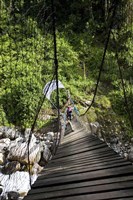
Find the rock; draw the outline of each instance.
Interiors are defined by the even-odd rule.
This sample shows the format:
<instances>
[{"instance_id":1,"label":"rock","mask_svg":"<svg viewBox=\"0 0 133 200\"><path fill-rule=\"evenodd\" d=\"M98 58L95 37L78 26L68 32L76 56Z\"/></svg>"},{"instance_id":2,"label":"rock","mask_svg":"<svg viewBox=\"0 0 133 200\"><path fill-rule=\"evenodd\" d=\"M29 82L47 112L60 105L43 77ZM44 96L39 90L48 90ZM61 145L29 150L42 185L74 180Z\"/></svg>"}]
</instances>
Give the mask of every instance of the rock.
<instances>
[{"instance_id":1,"label":"rock","mask_svg":"<svg viewBox=\"0 0 133 200\"><path fill-rule=\"evenodd\" d=\"M43 167L42 167L37 163L35 163L32 168L31 173L32 174L36 174L40 173L43 169Z\"/></svg>"},{"instance_id":2,"label":"rock","mask_svg":"<svg viewBox=\"0 0 133 200\"><path fill-rule=\"evenodd\" d=\"M30 189L31 187L30 188L29 173L27 172L22 172L16 171L18 172L13 173L9 176L10 175L4 175L4 177L1 173L0 176L0 180L3 187L3 190L1 196L5 196L11 192L16 192L17 194L21 194L26 195ZM34 183L31 175L31 184L33 184ZM35 179L34 180L35 182ZM17 198L17 195L16 196Z\"/></svg>"},{"instance_id":3,"label":"rock","mask_svg":"<svg viewBox=\"0 0 133 200\"><path fill-rule=\"evenodd\" d=\"M132 145L129 153L128 158L132 163L133 161L133 147Z\"/></svg>"},{"instance_id":4,"label":"rock","mask_svg":"<svg viewBox=\"0 0 133 200\"><path fill-rule=\"evenodd\" d=\"M20 170L21 168L20 163L17 161L14 161L7 163L3 168L2 172L6 174L8 174L15 173L15 172Z\"/></svg>"},{"instance_id":5,"label":"rock","mask_svg":"<svg viewBox=\"0 0 133 200\"><path fill-rule=\"evenodd\" d=\"M50 148L52 143L48 140L44 142L46 143L44 144L46 144L48 148Z\"/></svg>"},{"instance_id":6,"label":"rock","mask_svg":"<svg viewBox=\"0 0 133 200\"><path fill-rule=\"evenodd\" d=\"M133 138L131 138L131 142L133 145Z\"/></svg>"},{"instance_id":7,"label":"rock","mask_svg":"<svg viewBox=\"0 0 133 200\"><path fill-rule=\"evenodd\" d=\"M0 200L7 200L6 196L1 196Z\"/></svg>"},{"instance_id":8,"label":"rock","mask_svg":"<svg viewBox=\"0 0 133 200\"><path fill-rule=\"evenodd\" d=\"M92 134L97 134L98 131L100 127L100 124L97 122L93 123L90 123L90 127Z\"/></svg>"},{"instance_id":9,"label":"rock","mask_svg":"<svg viewBox=\"0 0 133 200\"><path fill-rule=\"evenodd\" d=\"M110 143L117 144L118 142L118 138L117 137L113 137L110 139Z\"/></svg>"},{"instance_id":10,"label":"rock","mask_svg":"<svg viewBox=\"0 0 133 200\"><path fill-rule=\"evenodd\" d=\"M128 158L132 163L133 161L133 152L130 152L128 156Z\"/></svg>"},{"instance_id":11,"label":"rock","mask_svg":"<svg viewBox=\"0 0 133 200\"><path fill-rule=\"evenodd\" d=\"M0 132L0 139L4 138L3 137L3 132Z\"/></svg>"},{"instance_id":12,"label":"rock","mask_svg":"<svg viewBox=\"0 0 133 200\"><path fill-rule=\"evenodd\" d=\"M26 142L28 142L30 134L31 134L31 129L30 128L26 128L24 135L24 138Z\"/></svg>"},{"instance_id":13,"label":"rock","mask_svg":"<svg viewBox=\"0 0 133 200\"><path fill-rule=\"evenodd\" d=\"M14 147L14 148L19 144L23 143L25 141L24 138L20 137L16 138L15 140L11 141L9 148L9 152L11 149L12 148Z\"/></svg>"},{"instance_id":14,"label":"rock","mask_svg":"<svg viewBox=\"0 0 133 200\"><path fill-rule=\"evenodd\" d=\"M1 186L0 184L0 195L1 195L3 188L2 184Z\"/></svg>"},{"instance_id":15,"label":"rock","mask_svg":"<svg viewBox=\"0 0 133 200\"><path fill-rule=\"evenodd\" d=\"M11 191L9 192L8 193L8 200L18 200L20 195L19 194L18 192Z\"/></svg>"},{"instance_id":16,"label":"rock","mask_svg":"<svg viewBox=\"0 0 133 200\"><path fill-rule=\"evenodd\" d=\"M101 140L103 140L103 138L102 131L100 129L97 133L98 138Z\"/></svg>"},{"instance_id":17,"label":"rock","mask_svg":"<svg viewBox=\"0 0 133 200\"><path fill-rule=\"evenodd\" d=\"M129 143L125 143L125 145L123 146L128 147L129 145Z\"/></svg>"},{"instance_id":18,"label":"rock","mask_svg":"<svg viewBox=\"0 0 133 200\"><path fill-rule=\"evenodd\" d=\"M91 105L92 101L90 100L86 101L85 100L85 104L88 106Z\"/></svg>"},{"instance_id":19,"label":"rock","mask_svg":"<svg viewBox=\"0 0 133 200\"><path fill-rule=\"evenodd\" d=\"M44 149L41 155L41 159L39 163L40 166L45 166L51 156L51 153L47 145L45 143Z\"/></svg>"},{"instance_id":20,"label":"rock","mask_svg":"<svg viewBox=\"0 0 133 200\"><path fill-rule=\"evenodd\" d=\"M29 142L17 142L15 146L11 146L13 147L11 148L7 158L12 161L18 161L23 164L28 164L30 159L30 164L32 164L36 162L39 162L40 156L41 158L40 151L40 145L38 144L36 144L36 139L34 135L32 135L31 140L28 148L28 143ZM28 156L28 150L29 148L29 159Z\"/></svg>"},{"instance_id":21,"label":"rock","mask_svg":"<svg viewBox=\"0 0 133 200\"><path fill-rule=\"evenodd\" d=\"M12 140L17 138L20 134L18 131L12 128L6 127L1 127L1 129L0 129L3 134L2 137L4 138L8 138Z\"/></svg>"},{"instance_id":22,"label":"rock","mask_svg":"<svg viewBox=\"0 0 133 200\"><path fill-rule=\"evenodd\" d=\"M10 139L8 138L4 138L6 139L1 139L0 142L0 152L3 152L1 153L5 152L5 150L9 147L10 143Z\"/></svg>"},{"instance_id":23,"label":"rock","mask_svg":"<svg viewBox=\"0 0 133 200\"><path fill-rule=\"evenodd\" d=\"M0 165L3 165L5 161L5 157L3 153L0 152Z\"/></svg>"},{"instance_id":24,"label":"rock","mask_svg":"<svg viewBox=\"0 0 133 200\"><path fill-rule=\"evenodd\" d=\"M128 157L128 153L124 152L124 154L123 155L126 160L130 159Z\"/></svg>"},{"instance_id":25,"label":"rock","mask_svg":"<svg viewBox=\"0 0 133 200\"><path fill-rule=\"evenodd\" d=\"M47 140L52 141L54 141L54 133L52 132L48 132L47 135Z\"/></svg>"}]
</instances>

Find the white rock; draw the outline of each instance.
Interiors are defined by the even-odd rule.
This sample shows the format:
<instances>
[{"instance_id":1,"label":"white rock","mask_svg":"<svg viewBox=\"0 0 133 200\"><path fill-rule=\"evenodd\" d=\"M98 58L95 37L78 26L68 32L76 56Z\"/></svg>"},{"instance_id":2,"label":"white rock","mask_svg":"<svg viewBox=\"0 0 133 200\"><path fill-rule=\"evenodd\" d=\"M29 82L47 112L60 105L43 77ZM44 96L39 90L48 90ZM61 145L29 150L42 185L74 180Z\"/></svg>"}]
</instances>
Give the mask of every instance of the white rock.
<instances>
[{"instance_id":1,"label":"white rock","mask_svg":"<svg viewBox=\"0 0 133 200\"><path fill-rule=\"evenodd\" d=\"M0 152L3 152L4 148L8 148L10 144L10 139L8 138L4 138L6 139L1 139L0 142Z\"/></svg>"},{"instance_id":2,"label":"white rock","mask_svg":"<svg viewBox=\"0 0 133 200\"><path fill-rule=\"evenodd\" d=\"M36 175L43 170L43 166L42 168L38 163L35 163L32 168L31 172L33 173L31 174L36 174Z\"/></svg>"},{"instance_id":3,"label":"white rock","mask_svg":"<svg viewBox=\"0 0 133 200\"><path fill-rule=\"evenodd\" d=\"M128 158L132 163L133 161L133 152L131 152L133 151L129 152Z\"/></svg>"},{"instance_id":4,"label":"white rock","mask_svg":"<svg viewBox=\"0 0 133 200\"><path fill-rule=\"evenodd\" d=\"M48 132L47 135L47 140L53 141L54 139L54 133L52 132Z\"/></svg>"},{"instance_id":5,"label":"white rock","mask_svg":"<svg viewBox=\"0 0 133 200\"><path fill-rule=\"evenodd\" d=\"M51 154L51 153L47 145L46 144L44 150L43 155L43 157L47 162L49 158Z\"/></svg>"},{"instance_id":6,"label":"white rock","mask_svg":"<svg viewBox=\"0 0 133 200\"><path fill-rule=\"evenodd\" d=\"M34 162L39 162L38 158L39 159L40 158L39 153L40 155L40 145L38 144L36 144L36 139L34 135L32 135L31 140L28 148L28 143L26 142L17 142L15 146L12 146L12 148L10 148L10 151L7 158L10 160L19 161L20 163L27 164L29 162L28 159L28 150L29 152L29 159L31 164L36 163Z\"/></svg>"},{"instance_id":7,"label":"white rock","mask_svg":"<svg viewBox=\"0 0 133 200\"><path fill-rule=\"evenodd\" d=\"M97 122L93 123L90 123L91 131L93 134L96 134L100 126L101 125Z\"/></svg>"},{"instance_id":8,"label":"white rock","mask_svg":"<svg viewBox=\"0 0 133 200\"><path fill-rule=\"evenodd\" d=\"M131 143L133 143L133 138L131 138Z\"/></svg>"},{"instance_id":9,"label":"white rock","mask_svg":"<svg viewBox=\"0 0 133 200\"><path fill-rule=\"evenodd\" d=\"M5 157L3 153L0 152L0 165L3 165L5 161Z\"/></svg>"},{"instance_id":10,"label":"white rock","mask_svg":"<svg viewBox=\"0 0 133 200\"><path fill-rule=\"evenodd\" d=\"M24 197L27 194L30 189L30 180L29 173L27 172L20 172L18 171L14 173L9 176L10 175L4 175L4 176L0 174L0 180L2 187L3 185L3 190L1 196L5 196L8 192L13 191L18 192L21 196L21 193ZM33 185L33 181L31 177L31 182Z\"/></svg>"}]
</instances>

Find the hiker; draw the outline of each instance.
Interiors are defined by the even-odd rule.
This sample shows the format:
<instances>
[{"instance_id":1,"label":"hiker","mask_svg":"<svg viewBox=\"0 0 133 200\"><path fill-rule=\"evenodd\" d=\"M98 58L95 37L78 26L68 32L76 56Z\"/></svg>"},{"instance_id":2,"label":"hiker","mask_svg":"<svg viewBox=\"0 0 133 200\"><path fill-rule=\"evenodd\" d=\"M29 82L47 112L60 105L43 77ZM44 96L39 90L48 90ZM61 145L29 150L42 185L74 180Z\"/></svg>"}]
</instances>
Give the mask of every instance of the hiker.
<instances>
[{"instance_id":1,"label":"hiker","mask_svg":"<svg viewBox=\"0 0 133 200\"><path fill-rule=\"evenodd\" d=\"M68 106L67 109L66 113L67 117L67 119L71 121L72 117L72 110L71 106Z\"/></svg>"}]
</instances>

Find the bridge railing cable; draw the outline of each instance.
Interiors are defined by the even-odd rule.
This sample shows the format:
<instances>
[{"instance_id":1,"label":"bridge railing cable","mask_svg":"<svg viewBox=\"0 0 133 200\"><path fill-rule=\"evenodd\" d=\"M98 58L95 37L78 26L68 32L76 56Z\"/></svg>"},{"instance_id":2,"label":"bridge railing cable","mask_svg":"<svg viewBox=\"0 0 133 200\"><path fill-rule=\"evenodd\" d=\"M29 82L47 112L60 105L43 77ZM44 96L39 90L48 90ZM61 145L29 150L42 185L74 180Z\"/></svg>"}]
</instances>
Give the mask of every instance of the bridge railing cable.
<instances>
[{"instance_id":1,"label":"bridge railing cable","mask_svg":"<svg viewBox=\"0 0 133 200\"><path fill-rule=\"evenodd\" d=\"M116 14L117 8L119 4L119 0L117 1L114 0L113 3L112 10L112 14L110 22L109 29L107 37L105 44L104 50L101 63L99 68L99 72L97 80L96 85L94 92L94 93L91 103L88 107L87 109L81 116L85 115L89 110L92 106L94 104L97 93L98 88L100 81L101 75L103 68L104 62L106 55L107 50L110 38L111 32L114 22L114 21Z\"/></svg>"}]
</instances>

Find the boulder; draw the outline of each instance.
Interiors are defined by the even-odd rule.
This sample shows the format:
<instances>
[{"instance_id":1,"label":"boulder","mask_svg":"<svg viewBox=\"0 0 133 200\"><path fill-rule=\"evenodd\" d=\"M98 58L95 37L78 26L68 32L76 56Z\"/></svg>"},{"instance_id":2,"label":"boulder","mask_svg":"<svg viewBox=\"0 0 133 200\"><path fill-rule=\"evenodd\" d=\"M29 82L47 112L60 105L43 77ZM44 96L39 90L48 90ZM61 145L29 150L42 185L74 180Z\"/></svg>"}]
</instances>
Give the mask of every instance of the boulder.
<instances>
[{"instance_id":1,"label":"boulder","mask_svg":"<svg viewBox=\"0 0 133 200\"><path fill-rule=\"evenodd\" d=\"M0 139L4 138L3 137L3 132L0 132Z\"/></svg>"},{"instance_id":2,"label":"boulder","mask_svg":"<svg viewBox=\"0 0 133 200\"><path fill-rule=\"evenodd\" d=\"M48 132L47 135L47 140L52 141L54 141L54 133L52 132Z\"/></svg>"},{"instance_id":3,"label":"boulder","mask_svg":"<svg viewBox=\"0 0 133 200\"><path fill-rule=\"evenodd\" d=\"M20 170L21 168L20 163L17 161L13 161L8 163L3 167L2 172L6 174L10 174L15 173L15 172Z\"/></svg>"},{"instance_id":4,"label":"boulder","mask_svg":"<svg viewBox=\"0 0 133 200\"><path fill-rule=\"evenodd\" d=\"M31 174L39 174L43 169L43 167L42 167L37 163L35 163L32 168L31 170Z\"/></svg>"},{"instance_id":5,"label":"boulder","mask_svg":"<svg viewBox=\"0 0 133 200\"><path fill-rule=\"evenodd\" d=\"M10 175L4 175L4 177L1 173L0 176L0 180L3 187L3 190L1 196L5 197L6 196L11 193L11 195L9 195L9 197L12 196L13 193L12 192L15 192L13 196L13 198L19 197L18 196L18 194L20 194L19 196L23 197L27 194L31 187L30 188L30 184L29 173L27 172L22 172L16 171L18 172L13 173ZM32 176L31 178L31 184L35 183L32 180Z\"/></svg>"},{"instance_id":6,"label":"boulder","mask_svg":"<svg viewBox=\"0 0 133 200\"><path fill-rule=\"evenodd\" d=\"M41 155L41 158L39 164L41 166L45 166L51 156L51 152L46 144L44 145L44 149Z\"/></svg>"},{"instance_id":7,"label":"boulder","mask_svg":"<svg viewBox=\"0 0 133 200\"><path fill-rule=\"evenodd\" d=\"M133 161L133 146L132 146L129 153L128 158L132 163Z\"/></svg>"},{"instance_id":8,"label":"boulder","mask_svg":"<svg viewBox=\"0 0 133 200\"><path fill-rule=\"evenodd\" d=\"M5 161L5 157L3 153L0 152L0 165L3 165Z\"/></svg>"},{"instance_id":9,"label":"boulder","mask_svg":"<svg viewBox=\"0 0 133 200\"><path fill-rule=\"evenodd\" d=\"M20 134L17 130L12 128L6 127L2 127L1 126L0 131L2 134L1 136L4 138L8 138L12 140L17 138Z\"/></svg>"},{"instance_id":10,"label":"boulder","mask_svg":"<svg viewBox=\"0 0 133 200\"><path fill-rule=\"evenodd\" d=\"M0 151L1 153L5 152L5 150L9 147L10 143L10 139L8 138L4 138L6 139L0 139Z\"/></svg>"},{"instance_id":11,"label":"boulder","mask_svg":"<svg viewBox=\"0 0 133 200\"><path fill-rule=\"evenodd\" d=\"M90 126L92 134L97 134L98 131L100 127L100 124L97 122L93 122L95 123L90 123Z\"/></svg>"},{"instance_id":12,"label":"boulder","mask_svg":"<svg viewBox=\"0 0 133 200\"><path fill-rule=\"evenodd\" d=\"M30 164L32 164L38 162L39 162L41 156L40 149L40 145L38 144L36 144L36 139L34 135L32 135L31 140L29 145L28 146L28 142L17 142L15 146L11 146L13 147L11 148L7 158L12 161L18 161L23 164L28 164L30 159Z\"/></svg>"},{"instance_id":13,"label":"boulder","mask_svg":"<svg viewBox=\"0 0 133 200\"><path fill-rule=\"evenodd\" d=\"M133 145L133 138L131 138L131 142Z\"/></svg>"},{"instance_id":14,"label":"boulder","mask_svg":"<svg viewBox=\"0 0 133 200\"><path fill-rule=\"evenodd\" d=\"M13 191L9 191L11 192L8 192L7 197L8 195L8 200L19 200L19 196L20 196L18 192Z\"/></svg>"}]
</instances>

